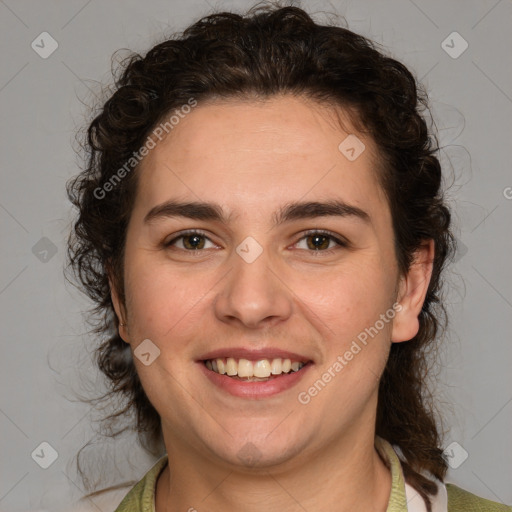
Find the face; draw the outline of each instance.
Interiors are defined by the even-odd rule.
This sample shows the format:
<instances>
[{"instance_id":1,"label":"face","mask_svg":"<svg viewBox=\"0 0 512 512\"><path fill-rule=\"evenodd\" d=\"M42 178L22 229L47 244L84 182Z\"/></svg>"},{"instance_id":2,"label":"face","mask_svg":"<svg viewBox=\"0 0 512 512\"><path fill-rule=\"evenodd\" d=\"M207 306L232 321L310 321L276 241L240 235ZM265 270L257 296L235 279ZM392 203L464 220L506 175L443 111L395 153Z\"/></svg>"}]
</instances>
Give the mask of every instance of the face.
<instances>
[{"instance_id":1,"label":"face","mask_svg":"<svg viewBox=\"0 0 512 512\"><path fill-rule=\"evenodd\" d=\"M161 417L167 451L178 453L184 447L211 461L228 465L298 464L340 438L355 440L374 428L378 383L392 342L415 327L393 306L405 282L398 273L389 208L377 178L378 151L370 139L356 135L366 147L359 156L341 144L348 135L325 106L284 95L264 102L235 101L199 104L145 157L140 172L137 193L126 237L125 278L126 305L120 304L113 289L115 310L127 325L120 333L131 346L137 370L148 397ZM226 358L247 359L264 375L273 370L279 374L267 380L245 381L210 370L204 361L218 358L233 369ZM305 364L300 370L284 373L287 359ZM200 207L181 207L175 203L205 203ZM145 339L144 346L142 361L135 350ZM237 369L243 374L250 367L243 360Z\"/></svg>"}]
</instances>

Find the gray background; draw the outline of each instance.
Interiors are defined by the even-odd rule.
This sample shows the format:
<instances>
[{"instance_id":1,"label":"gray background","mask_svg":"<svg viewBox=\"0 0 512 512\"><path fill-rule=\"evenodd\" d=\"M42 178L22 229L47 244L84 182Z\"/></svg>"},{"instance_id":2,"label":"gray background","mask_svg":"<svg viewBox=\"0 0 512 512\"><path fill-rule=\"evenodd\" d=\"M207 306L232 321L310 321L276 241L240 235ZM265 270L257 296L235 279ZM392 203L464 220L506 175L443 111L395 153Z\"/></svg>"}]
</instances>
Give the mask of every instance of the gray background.
<instances>
[{"instance_id":1,"label":"gray background","mask_svg":"<svg viewBox=\"0 0 512 512\"><path fill-rule=\"evenodd\" d=\"M90 408L76 400L76 394L101 390L101 381L88 360L94 340L84 335L87 329L82 313L89 303L63 279L65 240L72 216L64 191L65 181L77 172L77 160L72 147L75 130L84 124L91 106L100 95L100 83L109 83L111 53L122 47L142 52L164 37L217 8L243 10L253 2L152 0L148 2L80 0L66 1L0 0L0 52L1 164L0 213L1 238L0 305L2 340L0 422L1 433L0 511L70 510L68 505L82 495L82 485L73 466L76 452L93 435ZM512 304L511 235L512 183L510 141L512 122L512 4L511 0L459 1L432 0L342 1L301 3L310 12L333 11L347 18L349 28L381 43L415 72L428 88L438 126L447 181L454 183L447 196L453 208L456 233L462 244L455 264L450 268L448 300L451 326L441 352L442 366L437 382L441 411L446 419L446 442L453 466L447 479L477 494L499 502L512 503L512 411L511 332ZM97 453L108 454L108 462L95 472L106 483L141 478L154 462L128 439L96 446ZM30 455L45 440L58 452L58 457L48 469L42 469ZM58 49L44 60L30 45L45 30L58 42ZM440 44L456 30L470 46L457 58L452 58ZM113 510L127 490L121 491L107 503L95 498L88 502L89 510ZM454 52L461 48L461 40L447 39ZM327 20L320 12L317 21Z\"/></svg>"}]
</instances>

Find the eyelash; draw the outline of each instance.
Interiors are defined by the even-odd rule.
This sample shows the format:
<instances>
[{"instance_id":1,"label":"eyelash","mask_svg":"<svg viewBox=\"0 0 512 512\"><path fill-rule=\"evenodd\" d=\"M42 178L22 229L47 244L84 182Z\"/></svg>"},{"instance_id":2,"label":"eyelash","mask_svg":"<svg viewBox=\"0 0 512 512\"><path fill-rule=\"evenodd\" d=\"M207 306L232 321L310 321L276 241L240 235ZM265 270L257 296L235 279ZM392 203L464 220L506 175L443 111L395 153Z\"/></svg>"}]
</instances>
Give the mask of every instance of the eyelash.
<instances>
[{"instance_id":1,"label":"eyelash","mask_svg":"<svg viewBox=\"0 0 512 512\"><path fill-rule=\"evenodd\" d=\"M306 238L313 235L318 235L323 236L335 242L338 246L334 248L322 250L311 250L305 249L309 252L316 254L321 253L325 255L329 255L337 251L340 247L345 248L349 246L348 242L344 241L328 231L322 230L309 230L304 233L294 245ZM177 241L188 236L195 235L201 236L213 243L209 237L205 233L200 230L188 230L183 232L169 241L163 244L165 248L170 248ZM197 254L206 249L190 250L186 249L177 249L192 254Z\"/></svg>"}]
</instances>

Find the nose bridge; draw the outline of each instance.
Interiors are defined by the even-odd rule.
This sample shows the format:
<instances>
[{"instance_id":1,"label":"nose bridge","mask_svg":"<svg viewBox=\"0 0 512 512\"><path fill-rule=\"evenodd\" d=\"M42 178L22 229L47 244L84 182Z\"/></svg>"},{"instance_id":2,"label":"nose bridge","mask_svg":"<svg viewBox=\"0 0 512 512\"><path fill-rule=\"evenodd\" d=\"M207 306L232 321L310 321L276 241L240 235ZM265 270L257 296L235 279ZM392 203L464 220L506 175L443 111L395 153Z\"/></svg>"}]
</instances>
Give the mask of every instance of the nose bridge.
<instances>
[{"instance_id":1,"label":"nose bridge","mask_svg":"<svg viewBox=\"0 0 512 512\"><path fill-rule=\"evenodd\" d=\"M271 320L275 322L287 318L291 313L292 308L291 295L278 277L279 273L269 249L262 246L253 238L247 237L236 249L231 256L232 270L228 273L215 303L215 312L218 318L224 321L238 321L249 327L256 327L261 324L268 324Z\"/></svg>"}]
</instances>

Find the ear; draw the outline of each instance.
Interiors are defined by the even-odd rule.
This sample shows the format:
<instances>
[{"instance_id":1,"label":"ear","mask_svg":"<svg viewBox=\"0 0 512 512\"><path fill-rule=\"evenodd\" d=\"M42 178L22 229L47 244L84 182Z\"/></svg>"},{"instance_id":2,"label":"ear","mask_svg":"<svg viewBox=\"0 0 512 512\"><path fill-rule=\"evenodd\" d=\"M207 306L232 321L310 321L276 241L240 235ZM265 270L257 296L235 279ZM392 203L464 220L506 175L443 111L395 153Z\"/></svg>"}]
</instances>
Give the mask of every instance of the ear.
<instances>
[{"instance_id":1,"label":"ear","mask_svg":"<svg viewBox=\"0 0 512 512\"><path fill-rule=\"evenodd\" d=\"M114 307L115 313L118 319L119 325L119 334L122 339L127 343L129 343L128 329L126 325L120 325L123 324L127 324L126 318L127 318L126 312L123 304L119 297L119 295L112 276L112 273L109 269L108 274L108 278L110 290L111 299Z\"/></svg>"},{"instance_id":2,"label":"ear","mask_svg":"<svg viewBox=\"0 0 512 512\"><path fill-rule=\"evenodd\" d=\"M434 240L429 240L424 242L415 252L413 261L407 274L400 278L397 301L400 305L401 309L397 308L397 312L394 318L391 337L391 341L396 343L410 340L419 332L419 316L426 296L432 273L434 256Z\"/></svg>"}]
</instances>

